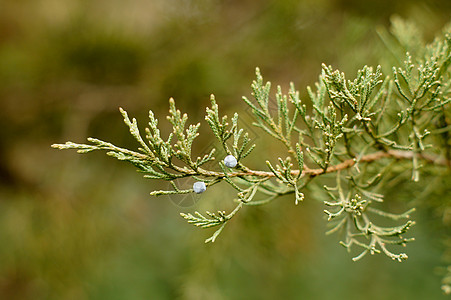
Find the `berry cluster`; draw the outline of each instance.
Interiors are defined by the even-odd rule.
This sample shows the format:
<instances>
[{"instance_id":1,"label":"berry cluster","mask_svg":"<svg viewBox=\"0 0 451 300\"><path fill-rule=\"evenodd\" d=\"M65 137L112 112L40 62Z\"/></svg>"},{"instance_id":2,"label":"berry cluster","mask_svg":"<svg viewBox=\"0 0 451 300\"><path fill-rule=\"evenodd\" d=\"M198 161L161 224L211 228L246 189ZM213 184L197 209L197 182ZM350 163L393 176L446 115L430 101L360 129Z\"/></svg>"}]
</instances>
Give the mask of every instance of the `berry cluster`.
<instances>
[{"instance_id":1,"label":"berry cluster","mask_svg":"<svg viewBox=\"0 0 451 300\"><path fill-rule=\"evenodd\" d=\"M225 166L232 168L236 167L237 163L238 163L236 158L233 155L229 155L225 157L223 161ZM193 184L193 189L195 193L199 194L204 192L205 190L206 192L206 185L205 183L201 181L198 181Z\"/></svg>"}]
</instances>

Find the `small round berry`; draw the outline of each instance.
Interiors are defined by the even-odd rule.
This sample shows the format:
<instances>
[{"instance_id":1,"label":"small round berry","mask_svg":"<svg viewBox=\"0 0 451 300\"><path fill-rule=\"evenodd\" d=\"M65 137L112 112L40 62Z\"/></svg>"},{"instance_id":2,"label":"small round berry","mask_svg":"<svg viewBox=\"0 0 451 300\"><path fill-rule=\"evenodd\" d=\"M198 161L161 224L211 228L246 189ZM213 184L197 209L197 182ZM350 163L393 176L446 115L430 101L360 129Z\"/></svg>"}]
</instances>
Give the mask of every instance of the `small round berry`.
<instances>
[{"instance_id":1,"label":"small round berry","mask_svg":"<svg viewBox=\"0 0 451 300\"><path fill-rule=\"evenodd\" d=\"M224 158L224 163L227 167L232 168L234 168L237 164L237 160L233 155L229 155Z\"/></svg>"},{"instance_id":2,"label":"small round berry","mask_svg":"<svg viewBox=\"0 0 451 300\"><path fill-rule=\"evenodd\" d=\"M193 184L193 188L194 192L199 194L200 193L204 193L202 192L206 191L206 184L204 182L198 181Z\"/></svg>"}]
</instances>

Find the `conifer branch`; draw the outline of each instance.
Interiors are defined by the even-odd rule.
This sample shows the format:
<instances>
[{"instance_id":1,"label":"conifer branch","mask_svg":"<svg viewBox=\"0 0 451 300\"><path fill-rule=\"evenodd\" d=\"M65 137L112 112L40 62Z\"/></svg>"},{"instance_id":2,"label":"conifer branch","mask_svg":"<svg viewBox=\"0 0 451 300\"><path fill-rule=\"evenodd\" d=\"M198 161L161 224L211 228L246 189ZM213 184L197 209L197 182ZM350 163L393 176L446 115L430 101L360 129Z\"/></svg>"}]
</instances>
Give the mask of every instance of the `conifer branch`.
<instances>
[{"instance_id":1,"label":"conifer branch","mask_svg":"<svg viewBox=\"0 0 451 300\"><path fill-rule=\"evenodd\" d=\"M235 207L229 214L220 210L216 213L181 213L187 222L201 228L217 228L207 242L214 242L230 220L244 207L267 204L283 195L294 194L295 204L301 203L310 186L321 183L320 177L336 177L336 187L325 187L323 202L329 208L325 211L332 226L328 233L341 233L345 235L341 244L351 251L356 246L362 250L353 260L359 260L367 254L382 253L394 260L402 261L407 258L407 254L392 252L391 247L405 245L414 239L402 237L416 223L409 218L414 209L401 214L383 211L376 206L384 200L384 185L391 171L403 174L405 170L411 172L413 181L419 181L422 170L432 169L438 174L451 171L451 71L451 33L449 29L424 50L425 56L417 57L407 52L403 64L393 67L391 75L384 75L381 67L364 66L352 80L342 72L324 64L318 81L313 88L307 87L308 101L302 101L292 82L286 95L278 85L275 94L276 109L272 110L270 106L271 83L263 80L260 70L256 68L256 80L251 84L253 100L242 98L252 111L255 120L254 125L274 139L283 144L287 152L287 158L266 157L266 170L255 170L244 160L253 156L256 145L251 143L250 135L241 125L237 112L230 118L220 115L218 104L213 94L210 99L211 106L206 108L205 120L222 151L215 147L199 154L193 154L193 146L199 133L200 123L188 124L188 115L177 109L174 99L169 99L169 114L166 118L173 130L166 138L162 137L154 113L149 110L149 122L143 137L135 118L130 119L126 111L120 108L125 123L138 145L137 150L129 150L95 138L88 138L89 145L70 142L51 145L58 149L75 149L79 154L99 150L106 151L109 156L132 164L149 179L165 180L171 183L172 189L152 191L153 196L196 193L200 194L220 182L225 182L236 190ZM371 219L376 216L403 223L389 227L378 225ZM180 189L175 182L181 178L193 178L193 189ZM219 163L211 164L219 158ZM395 164L398 170L392 170ZM225 153L224 157L217 153Z\"/></svg>"}]
</instances>

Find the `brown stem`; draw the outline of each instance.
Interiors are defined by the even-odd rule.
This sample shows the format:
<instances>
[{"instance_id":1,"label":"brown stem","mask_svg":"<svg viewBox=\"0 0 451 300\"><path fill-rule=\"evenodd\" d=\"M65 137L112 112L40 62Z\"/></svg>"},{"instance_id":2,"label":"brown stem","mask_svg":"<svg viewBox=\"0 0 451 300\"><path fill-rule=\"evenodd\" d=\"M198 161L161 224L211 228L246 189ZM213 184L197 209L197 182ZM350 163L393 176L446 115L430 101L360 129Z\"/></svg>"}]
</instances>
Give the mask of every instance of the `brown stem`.
<instances>
[{"instance_id":1,"label":"brown stem","mask_svg":"<svg viewBox=\"0 0 451 300\"><path fill-rule=\"evenodd\" d=\"M400 160L408 160L412 159L415 153L411 151L389 150L387 152L383 151L373 153L362 156L359 162L367 162L367 163L379 160L383 158L392 158ZM346 160L336 165L329 166L326 170L322 169L304 169L302 172L302 177L307 176L314 177L326 173L331 173L350 168L356 164L356 158ZM252 176L261 177L274 177L275 175L271 172L250 170L245 172L234 172L226 174L229 177ZM446 166L448 162L445 160L441 160L426 154L419 154L419 157L429 163ZM204 176L225 177L225 173L204 170L199 168L199 173ZM294 170L290 173L294 176L299 175L299 170Z\"/></svg>"}]
</instances>

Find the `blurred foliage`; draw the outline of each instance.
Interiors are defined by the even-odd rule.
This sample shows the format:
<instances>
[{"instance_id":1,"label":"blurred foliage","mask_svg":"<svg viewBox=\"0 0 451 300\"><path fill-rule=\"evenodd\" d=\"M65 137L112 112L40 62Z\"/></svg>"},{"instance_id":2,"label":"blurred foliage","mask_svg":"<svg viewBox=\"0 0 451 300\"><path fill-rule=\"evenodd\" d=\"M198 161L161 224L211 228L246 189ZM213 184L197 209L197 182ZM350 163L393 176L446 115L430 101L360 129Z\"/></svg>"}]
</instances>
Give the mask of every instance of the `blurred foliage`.
<instances>
[{"instance_id":1,"label":"blurred foliage","mask_svg":"<svg viewBox=\"0 0 451 300\"><path fill-rule=\"evenodd\" d=\"M359 1L355 0L284 1L230 0L130 1L108 0L1 0L0 5L0 132L0 299L301 299L386 299L441 299L440 278L444 270L431 271L440 265L444 246L440 241L449 234L449 214L443 214L443 196L449 195L449 177L431 183L431 191L417 191L410 182L393 183L392 192L399 203L422 196L430 206L417 209L416 243L410 245L409 260L401 265L391 263L380 257L370 257L354 264L332 239L324 237L325 221L312 217L321 215L322 206L307 202L295 208L291 201L283 198L267 207L250 210L227 227L228 237L208 246L201 245L203 236L174 216L181 210L170 201L142 196L155 189L134 172L109 159L94 155L82 158L50 149L50 144L67 140L80 140L87 136L96 136L125 146L132 143L116 109L121 106L138 119L145 119L150 107L160 116L166 114L168 97L174 97L182 111L187 111L193 124L201 120L212 92L225 111L245 109L239 97L250 94L249 86L256 66L260 67L268 80L305 87L316 80L323 61L351 74L364 64L388 66L392 58L379 30L390 27L390 18L397 15L416 24L428 41L450 18L451 2L446 0ZM229 190L207 191L197 204L203 211L231 194ZM258 150L278 153L273 144L265 144ZM198 145L209 145L208 135L200 135ZM269 217L276 227L261 222ZM400 203L385 204L396 208Z\"/></svg>"}]
</instances>

